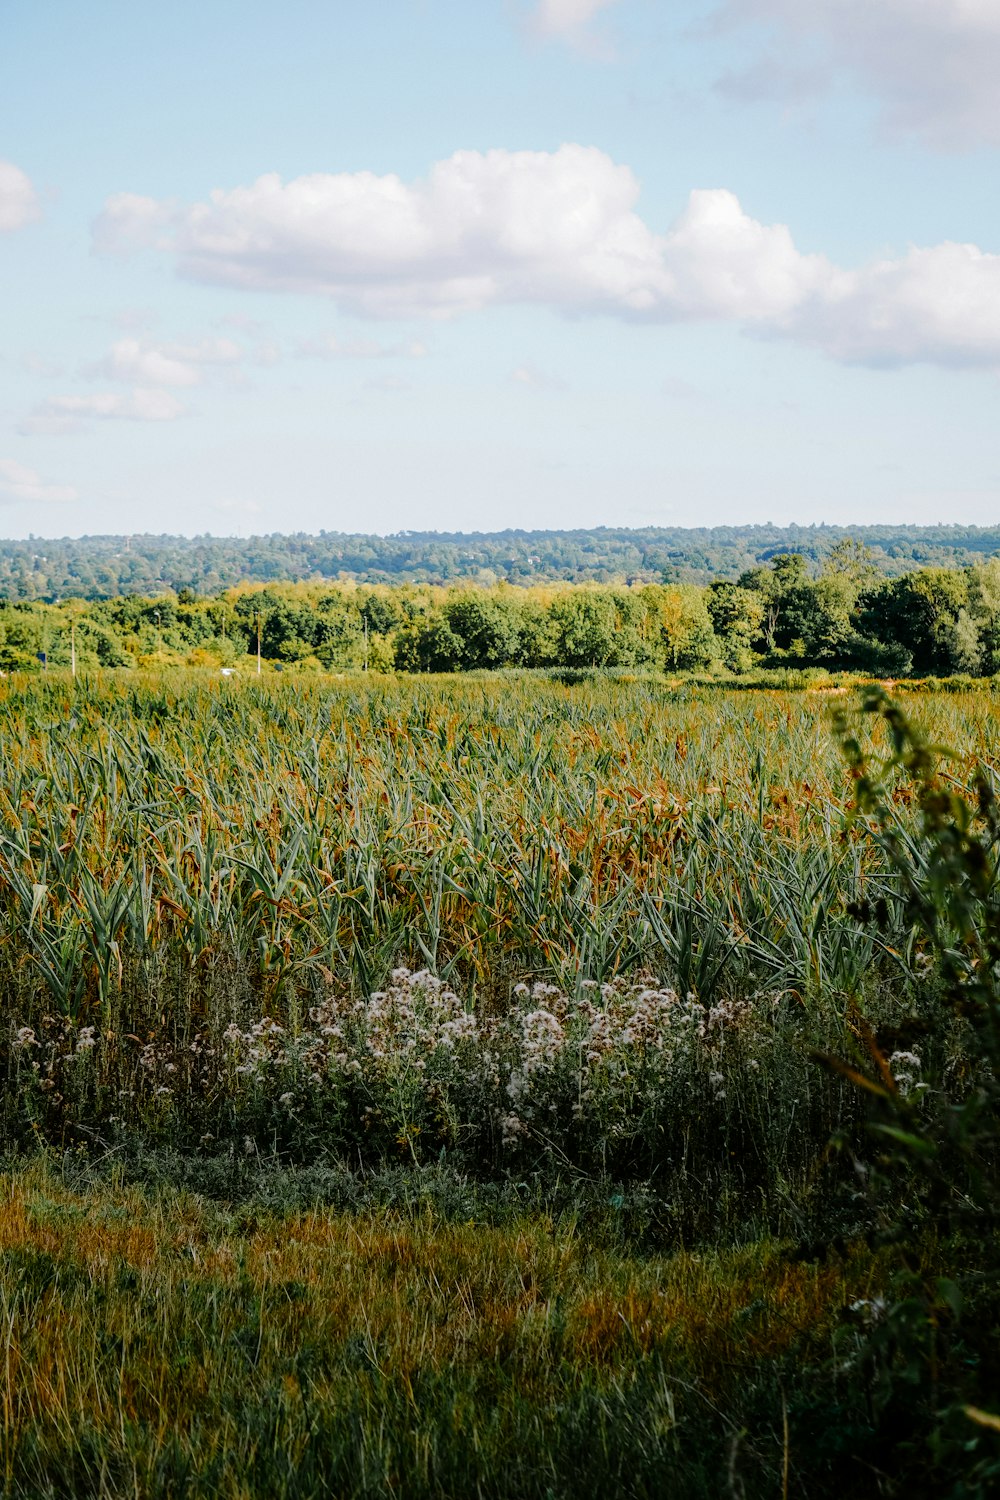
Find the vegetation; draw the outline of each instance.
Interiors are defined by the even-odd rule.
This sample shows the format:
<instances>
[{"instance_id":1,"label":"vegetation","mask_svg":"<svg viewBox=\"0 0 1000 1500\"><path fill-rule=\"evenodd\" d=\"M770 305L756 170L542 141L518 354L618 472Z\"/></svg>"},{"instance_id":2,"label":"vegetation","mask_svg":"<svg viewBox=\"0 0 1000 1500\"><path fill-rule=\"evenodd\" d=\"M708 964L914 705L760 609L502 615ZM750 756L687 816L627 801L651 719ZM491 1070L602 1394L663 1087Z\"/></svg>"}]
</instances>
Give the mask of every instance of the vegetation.
<instances>
[{"instance_id":1,"label":"vegetation","mask_svg":"<svg viewBox=\"0 0 1000 1500\"><path fill-rule=\"evenodd\" d=\"M919 693L926 739L877 693L860 716L841 695L838 734L831 733L828 696L617 677L218 677L110 672L88 682L54 671L0 682L0 1125L8 1156L0 1229L6 1355L0 1493L34 1495L687 1495L988 1496L999 1478L997 1341L998 855L992 692ZM931 743L962 747L943 762Z\"/></svg>"},{"instance_id":2,"label":"vegetation","mask_svg":"<svg viewBox=\"0 0 1000 1500\"><path fill-rule=\"evenodd\" d=\"M879 677L992 675L1000 671L1000 559L962 569L922 568L890 580L881 574L871 551L855 539L842 539L827 552L815 576L800 553L782 553L730 580L716 580L706 588L684 583L485 586L269 584L200 597L189 587L151 597L131 595L104 600L65 599L57 603L0 602L0 671L37 671L51 664L88 669L180 665L251 670L259 663L280 669L452 672L517 668L568 671L601 669L745 676L771 670L850 672Z\"/></svg>"},{"instance_id":3,"label":"vegetation","mask_svg":"<svg viewBox=\"0 0 1000 1500\"><path fill-rule=\"evenodd\" d=\"M355 1214L323 1206L276 1209L253 1200L228 1209L176 1190L140 1191L119 1180L88 1188L37 1168L0 1181L4 1205L0 1236L10 1392L5 1409L6 1493L218 1497L420 1496L719 1495L730 1471L754 1493L781 1494L784 1481L813 1495L816 1463L797 1431L800 1415L824 1441L823 1465L836 1474L853 1433L823 1434L818 1398L835 1399L836 1381L827 1376L806 1397L798 1373L803 1357L822 1362L830 1337L843 1336L842 1300L866 1307L880 1278L878 1256L859 1248L837 1269L789 1261L773 1243L709 1255L636 1256L615 1245L595 1247L571 1214L470 1223L443 1218L430 1204ZM786 1441L782 1412L796 1422L796 1447Z\"/></svg>"},{"instance_id":4,"label":"vegetation","mask_svg":"<svg viewBox=\"0 0 1000 1500\"><path fill-rule=\"evenodd\" d=\"M1000 554L1000 529L953 526L789 526L760 526L703 528L599 528L588 530L451 534L408 532L386 537L329 532L237 538L149 536L11 540L0 542L0 593L18 601L64 597L105 598L123 594L156 595L167 588L212 595L241 584L281 581L453 584L585 582L619 583L735 581L740 574L783 553L799 553L816 572L834 547L853 537L869 547L881 573L895 577L920 566L967 567Z\"/></svg>"}]
</instances>

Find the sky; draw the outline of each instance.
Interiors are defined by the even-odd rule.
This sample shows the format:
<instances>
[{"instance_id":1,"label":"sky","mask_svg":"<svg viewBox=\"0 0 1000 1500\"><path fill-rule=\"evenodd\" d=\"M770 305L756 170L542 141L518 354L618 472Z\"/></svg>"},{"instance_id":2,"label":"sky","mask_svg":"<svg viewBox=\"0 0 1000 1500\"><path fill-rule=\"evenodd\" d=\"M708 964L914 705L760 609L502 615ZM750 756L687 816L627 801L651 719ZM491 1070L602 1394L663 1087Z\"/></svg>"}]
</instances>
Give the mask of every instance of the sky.
<instances>
[{"instance_id":1,"label":"sky","mask_svg":"<svg viewBox=\"0 0 1000 1500\"><path fill-rule=\"evenodd\" d=\"M0 535L205 534L751 524L1000 523L1000 0L281 0L89 0L1 0L0 26Z\"/></svg>"}]
</instances>

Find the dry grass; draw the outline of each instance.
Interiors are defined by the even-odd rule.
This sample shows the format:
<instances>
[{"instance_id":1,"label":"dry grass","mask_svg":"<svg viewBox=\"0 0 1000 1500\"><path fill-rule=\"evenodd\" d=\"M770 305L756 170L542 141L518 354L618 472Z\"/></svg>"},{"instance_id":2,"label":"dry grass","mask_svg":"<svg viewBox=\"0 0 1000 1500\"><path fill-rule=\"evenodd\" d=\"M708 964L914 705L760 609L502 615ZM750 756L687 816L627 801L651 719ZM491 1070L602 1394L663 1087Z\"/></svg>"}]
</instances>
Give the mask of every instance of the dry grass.
<instances>
[{"instance_id":1,"label":"dry grass","mask_svg":"<svg viewBox=\"0 0 1000 1500\"><path fill-rule=\"evenodd\" d=\"M769 1242L725 1254L676 1254L643 1258L590 1246L571 1220L528 1219L502 1228L386 1213L346 1216L322 1210L286 1215L226 1211L183 1193L150 1195L125 1186L71 1192L47 1168L0 1178L0 1306L6 1338L2 1441L8 1494L67 1493L68 1473L81 1494L263 1494L262 1454L287 1465L284 1493L458 1494L458 1475L488 1494L568 1493L573 1474L542 1473L559 1456L561 1424L571 1430L582 1412L631 1406L633 1450L626 1465L613 1445L586 1458L614 1494L646 1494L671 1470L698 1493L747 1407L805 1360L820 1358L848 1303L873 1296L883 1279L878 1257L858 1246L835 1268L791 1263ZM310 1478L319 1431L339 1477L327 1490ZM771 1473L781 1456L767 1432L747 1473ZM526 1443L520 1490L504 1468ZM188 1465L192 1479L176 1492L163 1476Z\"/></svg>"}]
</instances>

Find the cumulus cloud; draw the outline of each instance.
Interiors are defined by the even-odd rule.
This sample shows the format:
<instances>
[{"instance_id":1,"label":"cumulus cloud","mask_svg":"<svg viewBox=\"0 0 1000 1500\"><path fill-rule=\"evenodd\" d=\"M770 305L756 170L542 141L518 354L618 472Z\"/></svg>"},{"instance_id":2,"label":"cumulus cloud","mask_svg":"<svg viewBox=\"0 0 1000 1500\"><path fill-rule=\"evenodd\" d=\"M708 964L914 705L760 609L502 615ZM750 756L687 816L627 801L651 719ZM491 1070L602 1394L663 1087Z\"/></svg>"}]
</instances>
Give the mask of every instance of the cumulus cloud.
<instances>
[{"instance_id":1,"label":"cumulus cloud","mask_svg":"<svg viewBox=\"0 0 1000 1500\"><path fill-rule=\"evenodd\" d=\"M110 381L125 386L127 390L101 390L78 394L53 395L38 405L17 427L22 435L62 435L79 431L84 424L97 421L170 422L181 416L185 409L175 392L201 386L215 372L223 372L232 387L244 380L243 369L248 362L264 365L275 363L282 356L277 346L265 343L248 347L227 336L215 335L187 342L157 342L145 337L128 336L118 339L100 360L82 367L79 374L88 380Z\"/></svg>"},{"instance_id":2,"label":"cumulus cloud","mask_svg":"<svg viewBox=\"0 0 1000 1500\"><path fill-rule=\"evenodd\" d=\"M894 133L914 134L935 147L951 149L1000 144L1000 4L995 0L807 0L725 0L723 15L731 21L767 24L778 47L721 82L722 89L741 98L789 96L812 84L821 88L823 77L840 71L875 93L883 103L885 126Z\"/></svg>"},{"instance_id":3,"label":"cumulus cloud","mask_svg":"<svg viewBox=\"0 0 1000 1500\"><path fill-rule=\"evenodd\" d=\"M139 388L127 393L102 392L84 395L58 396L49 399L48 405L56 413L72 416L157 422L175 420L184 409L175 397L164 391L144 388Z\"/></svg>"},{"instance_id":4,"label":"cumulus cloud","mask_svg":"<svg viewBox=\"0 0 1000 1500\"><path fill-rule=\"evenodd\" d=\"M22 435L59 435L77 431L85 421L121 420L144 422L164 422L174 420L182 414L184 407L169 391L152 388L137 388L128 392L98 392L87 394L52 396L41 404L18 428Z\"/></svg>"},{"instance_id":5,"label":"cumulus cloud","mask_svg":"<svg viewBox=\"0 0 1000 1500\"><path fill-rule=\"evenodd\" d=\"M72 487L45 483L33 469L12 460L0 460L0 499L8 503L28 502L33 503L63 503L76 501L79 493Z\"/></svg>"},{"instance_id":6,"label":"cumulus cloud","mask_svg":"<svg viewBox=\"0 0 1000 1500\"><path fill-rule=\"evenodd\" d=\"M0 233L12 232L39 218L41 212L38 196L28 176L12 163L0 159Z\"/></svg>"},{"instance_id":7,"label":"cumulus cloud","mask_svg":"<svg viewBox=\"0 0 1000 1500\"><path fill-rule=\"evenodd\" d=\"M426 180L408 185L395 175L315 174L284 183L276 174L265 175L249 186L212 192L208 201L174 212L172 235L179 273L189 279L255 290L285 290L329 295L350 310L377 316L445 316L505 301L549 301L586 308L600 305L648 308L664 296L664 275L657 238L632 210L640 189L632 172L597 149L567 144L555 152L462 151L434 166ZM99 248L119 253L134 248L148 215L148 200L140 200L138 237L118 196L114 228L105 222L96 240Z\"/></svg>"},{"instance_id":8,"label":"cumulus cloud","mask_svg":"<svg viewBox=\"0 0 1000 1500\"><path fill-rule=\"evenodd\" d=\"M156 344L127 337L115 343L107 356L87 372L142 387L190 387L202 384L206 367L238 365L244 359L244 350L232 340L224 338L204 339L194 344Z\"/></svg>"},{"instance_id":9,"label":"cumulus cloud","mask_svg":"<svg viewBox=\"0 0 1000 1500\"><path fill-rule=\"evenodd\" d=\"M879 261L859 271L835 273L819 295L807 298L786 317L783 330L842 361L887 366L926 361L948 366L1000 366L1000 256L987 254L971 244L947 243L928 248L912 248L900 259Z\"/></svg>"},{"instance_id":10,"label":"cumulus cloud","mask_svg":"<svg viewBox=\"0 0 1000 1500\"><path fill-rule=\"evenodd\" d=\"M950 365L1000 364L1000 258L973 245L938 244L850 271L798 248L787 225L758 222L727 189L697 189L668 231L659 234L636 212L640 186L631 170L594 148L566 144L554 152L461 152L435 165L426 179L409 185L396 176L314 174L285 183L271 174L246 187L214 192L206 202L172 210L172 252L182 277L245 289L327 295L346 310L375 317L449 317L501 304L541 304L573 316L601 314L637 321L726 320L760 334L795 338L841 360L886 364L926 360ZM321 341L298 352L343 357L359 349ZM134 239L127 219L118 214L123 246ZM137 363L147 346L139 346L133 377L149 382ZM184 366L177 348L157 351ZM367 357L391 346L371 345Z\"/></svg>"},{"instance_id":11,"label":"cumulus cloud","mask_svg":"<svg viewBox=\"0 0 1000 1500\"><path fill-rule=\"evenodd\" d=\"M832 269L825 257L800 254L786 225L763 225L746 214L735 195L725 190L694 190L680 219L663 241L662 260L670 275L669 301L678 316L690 318L721 318L750 323L774 322L790 315L805 299L820 291L829 281Z\"/></svg>"}]
</instances>

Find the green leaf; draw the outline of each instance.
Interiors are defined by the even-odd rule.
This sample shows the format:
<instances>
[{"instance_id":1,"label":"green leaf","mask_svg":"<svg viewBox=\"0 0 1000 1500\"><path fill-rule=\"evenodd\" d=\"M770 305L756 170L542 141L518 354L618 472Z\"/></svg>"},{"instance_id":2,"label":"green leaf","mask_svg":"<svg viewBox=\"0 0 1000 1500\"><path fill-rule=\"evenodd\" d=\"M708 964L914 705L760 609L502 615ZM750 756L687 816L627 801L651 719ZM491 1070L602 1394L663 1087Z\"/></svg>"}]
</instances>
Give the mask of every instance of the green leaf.
<instances>
[{"instance_id":1,"label":"green leaf","mask_svg":"<svg viewBox=\"0 0 1000 1500\"><path fill-rule=\"evenodd\" d=\"M932 1141L892 1125L873 1125L872 1130L897 1142L916 1154L928 1158L936 1154L937 1147Z\"/></svg>"}]
</instances>

